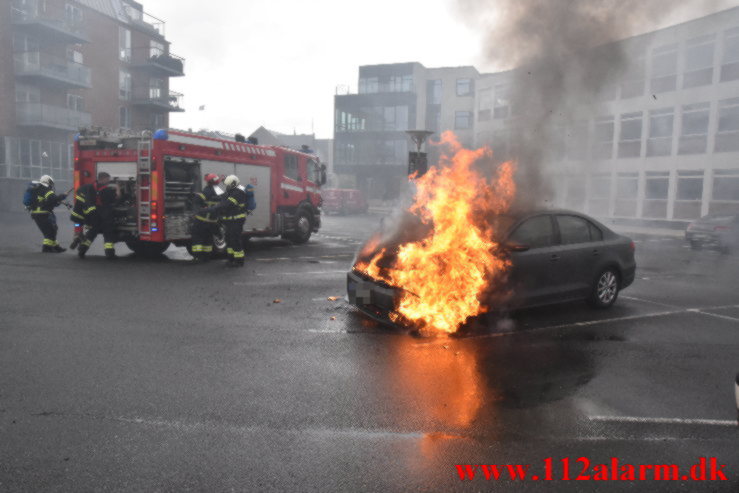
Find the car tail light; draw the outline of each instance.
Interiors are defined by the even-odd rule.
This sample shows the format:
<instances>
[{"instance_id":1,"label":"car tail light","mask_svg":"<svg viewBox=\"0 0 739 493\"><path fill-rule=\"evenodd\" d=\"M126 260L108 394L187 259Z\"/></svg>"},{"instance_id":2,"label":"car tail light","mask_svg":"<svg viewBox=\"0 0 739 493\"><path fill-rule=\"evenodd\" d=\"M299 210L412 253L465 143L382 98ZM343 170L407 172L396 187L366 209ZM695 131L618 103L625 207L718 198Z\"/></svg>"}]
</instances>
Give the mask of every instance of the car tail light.
<instances>
[{"instance_id":1,"label":"car tail light","mask_svg":"<svg viewBox=\"0 0 739 493\"><path fill-rule=\"evenodd\" d=\"M727 231L731 229L727 226L715 226L714 229L714 231Z\"/></svg>"},{"instance_id":2,"label":"car tail light","mask_svg":"<svg viewBox=\"0 0 739 493\"><path fill-rule=\"evenodd\" d=\"M630 249L633 253L635 250L635 242L633 241L631 241L629 247L630 245Z\"/></svg>"},{"instance_id":3,"label":"car tail light","mask_svg":"<svg viewBox=\"0 0 739 493\"><path fill-rule=\"evenodd\" d=\"M151 211L150 217L152 221L156 221L158 219L157 208L157 201L152 201L151 204Z\"/></svg>"}]
</instances>

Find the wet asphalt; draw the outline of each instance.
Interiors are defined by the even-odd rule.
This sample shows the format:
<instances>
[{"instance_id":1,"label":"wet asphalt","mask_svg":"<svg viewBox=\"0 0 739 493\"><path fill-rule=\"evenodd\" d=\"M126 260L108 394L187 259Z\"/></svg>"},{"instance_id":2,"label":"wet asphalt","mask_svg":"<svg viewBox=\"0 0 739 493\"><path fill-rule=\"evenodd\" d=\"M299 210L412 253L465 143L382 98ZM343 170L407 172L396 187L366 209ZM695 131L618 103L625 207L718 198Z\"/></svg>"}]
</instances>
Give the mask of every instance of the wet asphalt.
<instances>
[{"instance_id":1,"label":"wet asphalt","mask_svg":"<svg viewBox=\"0 0 739 493\"><path fill-rule=\"evenodd\" d=\"M84 262L69 254L40 254L40 233L24 214L0 213L0 482L0 491L633 491L739 491L739 432L733 382L739 367L739 256L689 250L680 239L637 236L637 278L610 310L598 311L579 303L520 312L491 329L456 338L427 338L371 323L344 302L346 273L361 242L379 225L380 216L330 217L307 245L295 246L277 239L250 241L244 269L227 269L219 262L193 266L183 248L172 248L157 260L138 259L119 244L117 261L104 260L99 238ZM728 481L574 481L583 466L582 456L593 466L618 458L621 464L677 464L686 471L702 457L716 457ZM455 464L528 464L539 480L460 480ZM571 481L560 480L563 458L572 460ZM554 481L544 481L544 459L552 457ZM61 243L68 244L72 233L61 215Z\"/></svg>"}]
</instances>

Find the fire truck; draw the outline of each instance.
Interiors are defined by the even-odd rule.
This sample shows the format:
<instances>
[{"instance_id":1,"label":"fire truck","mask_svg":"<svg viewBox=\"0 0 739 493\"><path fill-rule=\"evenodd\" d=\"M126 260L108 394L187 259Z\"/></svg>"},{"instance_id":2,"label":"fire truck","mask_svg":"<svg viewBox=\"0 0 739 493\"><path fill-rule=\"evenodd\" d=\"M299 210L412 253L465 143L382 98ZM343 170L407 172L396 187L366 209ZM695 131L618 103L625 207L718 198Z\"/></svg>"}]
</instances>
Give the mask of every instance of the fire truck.
<instances>
[{"instance_id":1,"label":"fire truck","mask_svg":"<svg viewBox=\"0 0 739 493\"><path fill-rule=\"evenodd\" d=\"M262 146L238 136L233 139L216 138L183 131L165 129L140 133L111 132L96 128L87 128L75 136L74 151L74 189L95 181L98 173L107 172L121 193L115 211L116 240L125 242L130 249L140 255L159 255L172 244L191 248L190 225L193 212L190 199L193 193L202 190L204 174L213 173L223 177L233 174L239 177L242 185L253 184L257 207L247 218L244 228L244 238L280 236L296 243L305 243L321 224L321 203L320 186L326 182L325 167L314 154L279 146ZM225 249L225 231L221 227L214 237L214 255L222 254Z\"/></svg>"}]
</instances>

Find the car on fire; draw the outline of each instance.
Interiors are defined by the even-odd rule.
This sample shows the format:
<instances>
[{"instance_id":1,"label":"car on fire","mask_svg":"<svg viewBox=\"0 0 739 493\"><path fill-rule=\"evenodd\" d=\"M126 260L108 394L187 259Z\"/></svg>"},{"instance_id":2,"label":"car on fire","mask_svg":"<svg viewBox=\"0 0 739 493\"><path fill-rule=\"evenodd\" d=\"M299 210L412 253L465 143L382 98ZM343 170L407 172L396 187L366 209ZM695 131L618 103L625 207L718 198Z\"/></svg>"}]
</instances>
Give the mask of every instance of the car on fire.
<instances>
[{"instance_id":1,"label":"car on fire","mask_svg":"<svg viewBox=\"0 0 739 493\"><path fill-rule=\"evenodd\" d=\"M511 295L500 309L506 310L582 300L598 308L608 308L615 302L620 291L634 282L636 267L634 242L628 237L617 234L595 219L577 212L565 210L537 210L502 216L496 219L503 233L501 243L510 256L511 264L508 280ZM363 312L380 321L387 322L399 296L399 288L371 278L357 269L352 269L347 276L348 300Z\"/></svg>"},{"instance_id":2,"label":"car on fire","mask_svg":"<svg viewBox=\"0 0 739 493\"><path fill-rule=\"evenodd\" d=\"M727 253L739 247L739 214L710 214L691 222L687 227L685 234L685 238L693 250L699 250L705 247L708 248L716 249L723 253Z\"/></svg>"}]
</instances>

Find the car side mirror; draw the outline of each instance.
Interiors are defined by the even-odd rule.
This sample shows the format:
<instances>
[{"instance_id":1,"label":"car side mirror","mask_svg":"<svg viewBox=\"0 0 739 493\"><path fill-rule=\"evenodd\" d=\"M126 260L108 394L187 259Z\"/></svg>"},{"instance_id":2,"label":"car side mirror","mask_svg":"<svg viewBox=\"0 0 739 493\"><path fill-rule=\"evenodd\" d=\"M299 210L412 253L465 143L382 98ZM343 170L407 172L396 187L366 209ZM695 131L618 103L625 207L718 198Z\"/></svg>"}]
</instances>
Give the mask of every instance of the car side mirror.
<instances>
[{"instance_id":1,"label":"car side mirror","mask_svg":"<svg viewBox=\"0 0 739 493\"><path fill-rule=\"evenodd\" d=\"M524 244L522 244L514 242L506 242L504 245L507 250L514 252L524 252L529 250L531 246Z\"/></svg>"}]
</instances>

